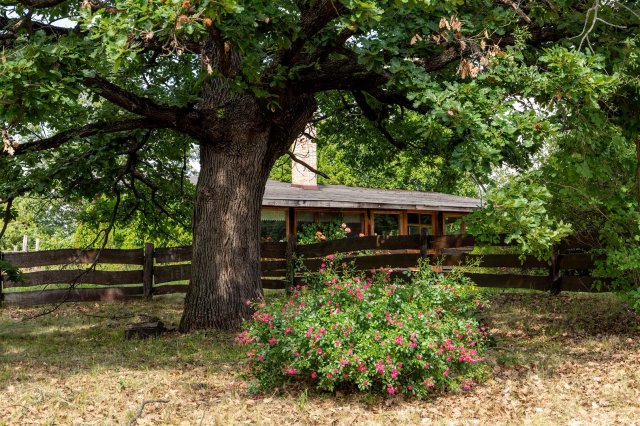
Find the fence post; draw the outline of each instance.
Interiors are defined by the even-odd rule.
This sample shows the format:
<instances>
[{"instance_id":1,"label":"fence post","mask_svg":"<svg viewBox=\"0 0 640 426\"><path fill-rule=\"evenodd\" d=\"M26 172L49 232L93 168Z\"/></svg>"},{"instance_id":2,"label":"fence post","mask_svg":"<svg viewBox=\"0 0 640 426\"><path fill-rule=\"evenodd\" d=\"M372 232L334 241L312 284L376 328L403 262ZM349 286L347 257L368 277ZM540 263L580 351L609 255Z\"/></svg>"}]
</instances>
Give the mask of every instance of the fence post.
<instances>
[{"instance_id":1,"label":"fence post","mask_svg":"<svg viewBox=\"0 0 640 426\"><path fill-rule=\"evenodd\" d=\"M558 247L554 245L552 249L552 255L550 269L550 278L551 284L550 293L553 295L557 295L561 292L561 288L562 278L560 273L559 256L559 251Z\"/></svg>"},{"instance_id":2,"label":"fence post","mask_svg":"<svg viewBox=\"0 0 640 426\"><path fill-rule=\"evenodd\" d=\"M425 258L429 256L429 242L428 235L420 233L420 251L421 257Z\"/></svg>"},{"instance_id":3,"label":"fence post","mask_svg":"<svg viewBox=\"0 0 640 426\"><path fill-rule=\"evenodd\" d=\"M153 293L153 283L154 251L154 245L151 243L146 243L144 251L143 272L143 294L145 298L150 299Z\"/></svg>"},{"instance_id":4,"label":"fence post","mask_svg":"<svg viewBox=\"0 0 640 426\"><path fill-rule=\"evenodd\" d=\"M290 283L286 290L287 293L290 292L290 289L295 286L295 269L296 241L296 237L294 234L290 234L288 238L288 242L286 250L286 260L287 264L286 269L286 280Z\"/></svg>"}]
</instances>

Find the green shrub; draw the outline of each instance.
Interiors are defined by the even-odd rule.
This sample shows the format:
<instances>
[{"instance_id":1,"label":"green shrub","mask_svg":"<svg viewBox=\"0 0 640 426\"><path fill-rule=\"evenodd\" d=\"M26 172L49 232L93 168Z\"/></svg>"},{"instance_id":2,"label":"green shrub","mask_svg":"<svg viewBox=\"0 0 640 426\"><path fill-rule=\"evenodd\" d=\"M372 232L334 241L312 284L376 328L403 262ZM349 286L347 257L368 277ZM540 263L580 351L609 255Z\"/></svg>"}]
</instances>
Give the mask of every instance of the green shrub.
<instances>
[{"instance_id":1,"label":"green shrub","mask_svg":"<svg viewBox=\"0 0 640 426\"><path fill-rule=\"evenodd\" d=\"M342 219L336 219L331 222L319 223L308 223L300 226L300 228L297 233L297 240L298 244L309 244L316 243L328 240L333 240L345 238L351 233L351 229L344 223Z\"/></svg>"},{"instance_id":2,"label":"green shrub","mask_svg":"<svg viewBox=\"0 0 640 426\"><path fill-rule=\"evenodd\" d=\"M370 278L343 267L339 262L330 256L309 286L294 288L290 299L267 305L261 304L238 338L239 342L247 345L247 359L248 369L262 391L272 390L287 382L300 382L322 391L345 390L398 394L403 393L423 397L434 391L469 386L481 369L481 354L487 339L486 329L474 316L484 305L472 297L468 281L462 275L454 273L446 276L432 272L428 265L422 267L410 284L394 284L389 270L372 271Z\"/></svg>"}]
</instances>

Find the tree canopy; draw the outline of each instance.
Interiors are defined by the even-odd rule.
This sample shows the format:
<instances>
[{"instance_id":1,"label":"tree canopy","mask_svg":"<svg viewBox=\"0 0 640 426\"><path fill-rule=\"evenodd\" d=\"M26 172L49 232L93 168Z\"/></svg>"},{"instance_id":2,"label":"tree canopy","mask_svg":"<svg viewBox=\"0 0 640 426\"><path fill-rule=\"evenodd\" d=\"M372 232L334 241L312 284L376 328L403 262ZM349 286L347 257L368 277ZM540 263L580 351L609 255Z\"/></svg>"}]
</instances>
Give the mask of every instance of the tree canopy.
<instances>
[{"instance_id":1,"label":"tree canopy","mask_svg":"<svg viewBox=\"0 0 640 426\"><path fill-rule=\"evenodd\" d=\"M319 123L329 140L354 147L366 146L371 159L383 158L395 149L406 152L398 164L432 159L445 176L467 176L483 187L500 167L522 172L536 170L548 179L568 161L580 177L590 172L590 158L577 159L580 142L599 153L616 150L638 135L627 119L635 115L638 11L635 2L536 0L515 3L509 0L436 1L426 0L370 0L198 1L2 0L0 12L0 115L4 151L0 161L4 177L0 183L0 199L6 204L24 194L82 199L115 194L105 221L107 232L117 218L155 211L177 224L191 206L184 183L187 159L198 145L201 170L193 210L194 255L193 274L181 328L234 327L250 312L244 301L262 295L259 274L259 213L264 184L273 165L311 121ZM548 168L538 167L543 157Z\"/></svg>"}]
</instances>

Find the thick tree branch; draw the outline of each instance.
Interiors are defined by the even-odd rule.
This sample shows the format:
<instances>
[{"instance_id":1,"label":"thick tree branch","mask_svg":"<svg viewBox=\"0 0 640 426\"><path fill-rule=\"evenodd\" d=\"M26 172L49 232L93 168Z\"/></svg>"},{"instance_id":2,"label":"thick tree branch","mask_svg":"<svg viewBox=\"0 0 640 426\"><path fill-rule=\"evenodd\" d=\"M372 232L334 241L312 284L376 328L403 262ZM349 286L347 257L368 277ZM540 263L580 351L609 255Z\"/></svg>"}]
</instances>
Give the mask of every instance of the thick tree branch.
<instances>
[{"instance_id":1,"label":"thick tree branch","mask_svg":"<svg viewBox=\"0 0 640 426\"><path fill-rule=\"evenodd\" d=\"M320 0L312 7L301 7L300 33L290 35L290 39L294 40L290 47L281 54L279 62L283 65L287 66L296 62L296 57L302 50L306 42L313 37L335 19L345 13L347 9L341 2L334 0Z\"/></svg>"},{"instance_id":2,"label":"thick tree branch","mask_svg":"<svg viewBox=\"0 0 640 426\"><path fill-rule=\"evenodd\" d=\"M417 106L403 94L399 92L387 89L384 90L380 88L373 88L375 89L364 90L381 103L388 104L397 105L404 108L424 114L430 112L431 108L425 105L421 105Z\"/></svg>"},{"instance_id":3,"label":"thick tree branch","mask_svg":"<svg viewBox=\"0 0 640 426\"><path fill-rule=\"evenodd\" d=\"M369 71L365 66L358 64L356 58L345 59L321 63L317 69L310 70L298 77L298 90L309 93L313 93L332 90L363 90L372 89L386 84L389 80L389 75Z\"/></svg>"},{"instance_id":4,"label":"thick tree branch","mask_svg":"<svg viewBox=\"0 0 640 426\"><path fill-rule=\"evenodd\" d=\"M98 76L84 79L84 84L93 91L114 104L132 113L143 116L173 123L177 120L177 115L181 112L179 108L163 106L148 98L136 95L116 85L101 77ZM185 113L188 111L181 111Z\"/></svg>"},{"instance_id":5,"label":"thick tree branch","mask_svg":"<svg viewBox=\"0 0 640 426\"><path fill-rule=\"evenodd\" d=\"M54 7L59 5L68 1L69 0L18 0L17 3L21 4L28 7L32 9L44 9ZM89 7L94 11L102 9L109 13L114 13L118 11L114 6L110 5L105 2L94 0L86 0L88 1L77 2L82 4L83 7Z\"/></svg>"},{"instance_id":6,"label":"thick tree branch","mask_svg":"<svg viewBox=\"0 0 640 426\"><path fill-rule=\"evenodd\" d=\"M13 144L14 155L18 155L30 152L54 149L73 139L87 137L99 134L113 133L141 129L164 128L169 127L168 123L143 118L141 119L131 119L113 122L106 122L94 123L61 132L51 137L21 144Z\"/></svg>"},{"instance_id":7,"label":"thick tree branch","mask_svg":"<svg viewBox=\"0 0 640 426\"><path fill-rule=\"evenodd\" d=\"M338 50L347 57L343 59L319 63L317 67L302 74L298 77L299 85L299 90L310 93L332 90L361 90L369 92L377 98L381 97L392 103L401 102L400 105L410 108L410 102L398 96L390 96L382 91L381 87L389 81L389 76L382 72L378 73L370 71L358 63L356 53L344 48ZM428 58L414 61L417 65L422 67L428 72L439 71L452 63L479 51L479 47L473 42L466 43L464 47L457 43ZM546 42L559 40L565 36L564 32L554 27L537 27L531 26L527 28L531 35L527 43L533 46L538 46ZM517 40L512 36L507 36L495 41L496 45L501 46L512 45ZM377 96L373 93L377 92Z\"/></svg>"},{"instance_id":8,"label":"thick tree branch","mask_svg":"<svg viewBox=\"0 0 640 426\"><path fill-rule=\"evenodd\" d=\"M28 7L35 9L41 9L53 7L63 3L68 0L20 0L16 2Z\"/></svg>"},{"instance_id":9,"label":"thick tree branch","mask_svg":"<svg viewBox=\"0 0 640 426\"><path fill-rule=\"evenodd\" d=\"M0 40L10 40L15 39L18 35L18 31L24 28L27 28L32 31L37 30L43 30L47 35L60 36L69 34L75 30L73 27L60 27L31 20L31 16L18 18L9 18L5 16L0 16Z\"/></svg>"},{"instance_id":10,"label":"thick tree branch","mask_svg":"<svg viewBox=\"0 0 640 426\"><path fill-rule=\"evenodd\" d=\"M166 127L170 127L187 134L199 140L205 139L211 135L206 135L203 126L202 112L187 108L173 107L159 104L152 99L134 94L116 85L101 77L98 76L84 79L84 84L90 89L112 103L132 113L146 117L157 122L164 123Z\"/></svg>"},{"instance_id":11,"label":"thick tree branch","mask_svg":"<svg viewBox=\"0 0 640 426\"><path fill-rule=\"evenodd\" d=\"M448 65L466 56L473 54L479 50L475 43L466 43L463 49L457 41L437 55L421 60L415 62L421 66L428 72L434 72L443 69ZM564 32L555 27L534 27L530 26L528 29L531 36L527 44L534 46L539 46L545 42L561 40L565 35ZM495 41L495 45L502 47L515 44L516 39L512 36L507 36Z\"/></svg>"},{"instance_id":12,"label":"thick tree branch","mask_svg":"<svg viewBox=\"0 0 640 426\"><path fill-rule=\"evenodd\" d=\"M354 91L352 94L356 102L361 109L364 115L385 138L390 143L397 148L401 150L406 149L407 147L406 143L396 140L384 126L382 123L382 115L371 107L367 101L365 95L361 92Z\"/></svg>"}]
</instances>

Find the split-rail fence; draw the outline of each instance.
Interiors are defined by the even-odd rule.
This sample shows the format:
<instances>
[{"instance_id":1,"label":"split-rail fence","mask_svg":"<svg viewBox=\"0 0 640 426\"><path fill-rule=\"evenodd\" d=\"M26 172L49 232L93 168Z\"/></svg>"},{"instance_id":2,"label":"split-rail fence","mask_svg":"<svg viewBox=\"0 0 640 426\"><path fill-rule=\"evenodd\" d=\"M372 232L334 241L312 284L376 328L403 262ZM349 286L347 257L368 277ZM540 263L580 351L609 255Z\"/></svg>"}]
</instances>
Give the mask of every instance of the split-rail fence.
<instances>
[{"instance_id":1,"label":"split-rail fence","mask_svg":"<svg viewBox=\"0 0 640 426\"><path fill-rule=\"evenodd\" d=\"M392 268L398 276L407 276L401 272L415 268L420 258L426 258L444 270L459 265L474 265L464 272L480 287L519 288L556 292L563 291L602 291L602 287L594 288L593 284L599 279L592 276L597 257L590 253L588 247L580 246L575 240L566 242L554 249L552 259L540 260L530 256L522 258L515 254L470 254L475 242L474 237L459 235L444 236L411 236L350 238L296 246L294 242L266 242L261 245L262 287L269 289L286 289L300 277L293 268L301 263L310 271L317 270L325 256L337 253L347 253L343 261L353 262L358 269L367 270L383 267ZM12 283L5 274L0 282L0 301L24 305L78 301L114 300L186 292L190 275L191 247L156 248L151 244L146 244L144 248L127 250L119 249L86 250L68 249L33 252L6 252L1 254L3 260L22 270L23 279Z\"/></svg>"}]
</instances>

